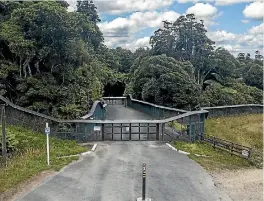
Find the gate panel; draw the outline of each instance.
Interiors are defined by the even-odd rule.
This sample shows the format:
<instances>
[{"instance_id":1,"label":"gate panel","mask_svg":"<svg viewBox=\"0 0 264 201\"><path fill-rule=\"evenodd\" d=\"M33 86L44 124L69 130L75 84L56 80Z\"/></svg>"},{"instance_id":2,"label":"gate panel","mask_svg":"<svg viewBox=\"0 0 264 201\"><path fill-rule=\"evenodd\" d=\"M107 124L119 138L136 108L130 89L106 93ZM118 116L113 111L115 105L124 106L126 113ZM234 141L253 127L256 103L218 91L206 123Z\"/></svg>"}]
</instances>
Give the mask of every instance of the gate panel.
<instances>
[{"instance_id":1,"label":"gate panel","mask_svg":"<svg viewBox=\"0 0 264 201\"><path fill-rule=\"evenodd\" d=\"M141 141L152 140L156 140L157 128L156 124L148 123L113 123L111 124L105 124L104 127L104 140L123 141Z\"/></svg>"}]
</instances>

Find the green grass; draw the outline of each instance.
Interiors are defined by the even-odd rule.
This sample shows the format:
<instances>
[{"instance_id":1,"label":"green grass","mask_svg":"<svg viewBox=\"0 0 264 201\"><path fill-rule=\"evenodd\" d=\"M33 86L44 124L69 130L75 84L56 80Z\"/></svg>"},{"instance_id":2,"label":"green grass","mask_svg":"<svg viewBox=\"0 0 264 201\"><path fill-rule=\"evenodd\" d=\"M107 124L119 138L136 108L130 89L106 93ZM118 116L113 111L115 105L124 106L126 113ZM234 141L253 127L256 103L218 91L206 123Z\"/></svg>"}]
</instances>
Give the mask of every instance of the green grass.
<instances>
[{"instance_id":1,"label":"green grass","mask_svg":"<svg viewBox=\"0 0 264 201\"><path fill-rule=\"evenodd\" d=\"M231 169L248 168L253 166L258 167L262 167L263 157L262 159L263 147L263 125L262 127L263 120L262 114L252 114L250 115L238 116L226 117L214 118L206 120L206 135L210 135L218 137L222 139L228 140L239 144L253 148L252 156L249 160L236 156L232 155L226 151L215 149L210 145L206 143L195 143L175 142L175 147L184 151L190 152L189 157L197 162L205 168L205 169L214 171L224 169ZM195 154L206 155L206 157L200 157L193 155Z\"/></svg>"},{"instance_id":2,"label":"green grass","mask_svg":"<svg viewBox=\"0 0 264 201\"><path fill-rule=\"evenodd\" d=\"M174 127L174 129L179 130L186 130L187 128L187 126L183 124L181 124L175 121L172 121L166 124L170 127Z\"/></svg>"},{"instance_id":3,"label":"green grass","mask_svg":"<svg viewBox=\"0 0 264 201\"><path fill-rule=\"evenodd\" d=\"M41 172L45 170L60 170L64 166L68 164L74 160L78 160L79 157L75 156L66 158L58 158L61 156L65 156L77 154L82 152L87 151L87 148L79 146L76 142L67 140L61 140L50 137L50 166L47 166L46 161L46 136L40 133L33 132L29 130L19 127L11 126L7 128L7 134L15 135L15 139L19 142L16 146L17 150L16 154L12 158L8 160L8 167L0 166L0 193L4 192L13 187L15 187L20 183Z\"/></svg>"},{"instance_id":4,"label":"green grass","mask_svg":"<svg viewBox=\"0 0 264 201\"><path fill-rule=\"evenodd\" d=\"M211 135L227 140L235 142L242 145L251 147L257 149L263 149L263 115L261 114L252 114L250 115L227 117L214 118L206 120L206 133L207 135Z\"/></svg>"}]
</instances>

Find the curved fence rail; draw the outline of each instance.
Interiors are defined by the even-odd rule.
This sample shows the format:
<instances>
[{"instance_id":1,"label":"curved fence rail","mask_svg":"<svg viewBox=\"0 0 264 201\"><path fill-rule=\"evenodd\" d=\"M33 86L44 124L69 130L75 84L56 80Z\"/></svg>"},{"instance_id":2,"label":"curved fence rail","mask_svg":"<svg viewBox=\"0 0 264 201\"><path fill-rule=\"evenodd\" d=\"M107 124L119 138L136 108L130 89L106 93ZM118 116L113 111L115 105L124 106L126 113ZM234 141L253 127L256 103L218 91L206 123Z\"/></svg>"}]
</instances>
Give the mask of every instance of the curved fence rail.
<instances>
[{"instance_id":1,"label":"curved fence rail","mask_svg":"<svg viewBox=\"0 0 264 201\"><path fill-rule=\"evenodd\" d=\"M135 99L133 99L132 95L128 95L127 98L127 106L145 113L158 119L164 119L182 114L186 112L188 112L187 111L174 108L171 108L143 101Z\"/></svg>"},{"instance_id":2,"label":"curved fence rail","mask_svg":"<svg viewBox=\"0 0 264 201\"><path fill-rule=\"evenodd\" d=\"M244 114L248 114L263 113L263 105L253 104L249 104L245 105L235 105L223 106L211 107L207 107L201 108L210 112L208 117L210 118L222 116L228 116Z\"/></svg>"},{"instance_id":3,"label":"curved fence rail","mask_svg":"<svg viewBox=\"0 0 264 201\"><path fill-rule=\"evenodd\" d=\"M105 105L106 106L102 101L95 101L93 104L92 108L91 109L88 114L84 115L86 116L81 117L81 119L101 119L99 120L105 119L106 115Z\"/></svg>"}]
</instances>

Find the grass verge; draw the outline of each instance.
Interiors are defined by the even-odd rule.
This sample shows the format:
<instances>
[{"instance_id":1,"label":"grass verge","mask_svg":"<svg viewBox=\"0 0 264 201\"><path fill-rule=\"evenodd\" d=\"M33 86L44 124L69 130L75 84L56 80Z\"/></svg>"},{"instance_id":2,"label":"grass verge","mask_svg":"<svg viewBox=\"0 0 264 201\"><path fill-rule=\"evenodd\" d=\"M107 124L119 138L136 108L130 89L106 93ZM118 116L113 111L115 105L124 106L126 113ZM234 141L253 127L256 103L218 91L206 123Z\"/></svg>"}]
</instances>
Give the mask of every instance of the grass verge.
<instances>
[{"instance_id":1,"label":"grass verge","mask_svg":"<svg viewBox=\"0 0 264 201\"><path fill-rule=\"evenodd\" d=\"M262 152L263 154L263 118L262 114L251 114L249 115L238 116L214 118L206 120L206 134L218 137L222 139L228 140L239 144L253 148L252 157L248 160L242 158L231 154L222 150L215 149L209 144L203 142L191 143L179 142L175 142L175 148L192 153L188 156L192 159L197 162L207 170L214 170L248 168L254 166L259 168L262 167L263 159ZM206 157L196 156L193 154L206 155Z\"/></svg>"},{"instance_id":2,"label":"grass verge","mask_svg":"<svg viewBox=\"0 0 264 201\"><path fill-rule=\"evenodd\" d=\"M8 167L0 166L0 194L8 190L8 189L16 187L20 183L41 172L45 170L55 170L57 171L74 160L78 160L79 157L75 156L66 158L58 158L61 156L65 156L77 154L88 150L86 149L88 148L82 147L73 141L56 139L52 137L50 139L50 166L47 166L46 161L46 136L42 134L31 131L21 127L9 126L7 129L7 135L12 134L18 142L16 146L17 151L8 161Z\"/></svg>"},{"instance_id":3,"label":"grass verge","mask_svg":"<svg viewBox=\"0 0 264 201\"><path fill-rule=\"evenodd\" d=\"M230 153L217 149L215 149L210 145L204 142L190 143L182 142L178 141L174 144L176 148L190 153L189 158L190 158L198 163L206 169L206 170L213 171L221 170L226 169L230 170L242 168L247 168L253 166L252 162L237 156L231 155ZM203 156L197 156L194 154L205 155Z\"/></svg>"}]
</instances>

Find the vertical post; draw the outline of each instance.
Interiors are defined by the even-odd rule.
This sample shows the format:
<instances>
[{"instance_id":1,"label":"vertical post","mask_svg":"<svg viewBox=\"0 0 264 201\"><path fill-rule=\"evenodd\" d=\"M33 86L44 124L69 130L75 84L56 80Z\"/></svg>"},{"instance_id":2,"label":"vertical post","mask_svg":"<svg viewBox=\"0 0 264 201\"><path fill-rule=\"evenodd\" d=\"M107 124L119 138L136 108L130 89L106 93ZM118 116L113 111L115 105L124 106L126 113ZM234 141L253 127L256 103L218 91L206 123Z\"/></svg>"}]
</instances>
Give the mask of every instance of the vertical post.
<instances>
[{"instance_id":1,"label":"vertical post","mask_svg":"<svg viewBox=\"0 0 264 201\"><path fill-rule=\"evenodd\" d=\"M148 130L147 135L147 140L149 140L149 122L147 125L147 132Z\"/></svg>"},{"instance_id":2,"label":"vertical post","mask_svg":"<svg viewBox=\"0 0 264 201\"><path fill-rule=\"evenodd\" d=\"M139 125L139 142L141 139L141 135L140 122Z\"/></svg>"},{"instance_id":3,"label":"vertical post","mask_svg":"<svg viewBox=\"0 0 264 201\"><path fill-rule=\"evenodd\" d=\"M122 122L121 125L121 142L122 140L122 130L123 126L122 128Z\"/></svg>"},{"instance_id":4,"label":"vertical post","mask_svg":"<svg viewBox=\"0 0 264 201\"><path fill-rule=\"evenodd\" d=\"M49 137L50 129L48 125L48 123L46 123L46 126L45 131L46 135L47 145L46 144L47 148L47 165L49 166L50 165L50 161L49 148Z\"/></svg>"},{"instance_id":5,"label":"vertical post","mask_svg":"<svg viewBox=\"0 0 264 201\"><path fill-rule=\"evenodd\" d=\"M131 128L131 123L129 123L129 140L131 140L131 134L132 130L131 132L132 126Z\"/></svg>"},{"instance_id":6,"label":"vertical post","mask_svg":"<svg viewBox=\"0 0 264 201\"><path fill-rule=\"evenodd\" d=\"M6 119L5 112L5 106L3 103L1 110L2 108L2 120L1 118L2 122L2 155L4 159L4 160L6 164L7 158L7 154L6 139L6 127L5 123L6 123L5 117Z\"/></svg>"},{"instance_id":7,"label":"vertical post","mask_svg":"<svg viewBox=\"0 0 264 201\"><path fill-rule=\"evenodd\" d=\"M102 134L102 141L104 141L104 122L102 125L102 132L101 130Z\"/></svg>"},{"instance_id":8,"label":"vertical post","mask_svg":"<svg viewBox=\"0 0 264 201\"><path fill-rule=\"evenodd\" d=\"M142 177L143 177L142 190L142 201L145 201L146 195L146 165L144 162L143 166Z\"/></svg>"},{"instance_id":9,"label":"vertical post","mask_svg":"<svg viewBox=\"0 0 264 201\"><path fill-rule=\"evenodd\" d=\"M213 147L215 150L215 137L213 137Z\"/></svg>"},{"instance_id":10,"label":"vertical post","mask_svg":"<svg viewBox=\"0 0 264 201\"><path fill-rule=\"evenodd\" d=\"M113 136L114 128L114 124L112 122L112 142L113 140Z\"/></svg>"},{"instance_id":11,"label":"vertical post","mask_svg":"<svg viewBox=\"0 0 264 201\"><path fill-rule=\"evenodd\" d=\"M162 127L162 141L164 141L164 130L165 124L163 122Z\"/></svg>"},{"instance_id":12,"label":"vertical post","mask_svg":"<svg viewBox=\"0 0 264 201\"><path fill-rule=\"evenodd\" d=\"M156 140L159 140L159 123L156 123Z\"/></svg>"}]
</instances>

